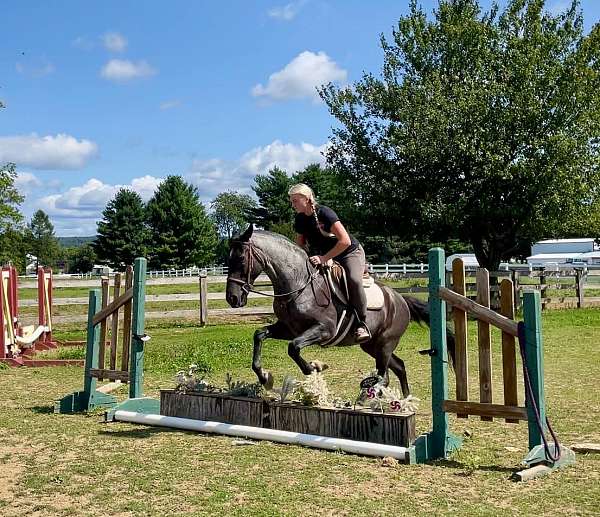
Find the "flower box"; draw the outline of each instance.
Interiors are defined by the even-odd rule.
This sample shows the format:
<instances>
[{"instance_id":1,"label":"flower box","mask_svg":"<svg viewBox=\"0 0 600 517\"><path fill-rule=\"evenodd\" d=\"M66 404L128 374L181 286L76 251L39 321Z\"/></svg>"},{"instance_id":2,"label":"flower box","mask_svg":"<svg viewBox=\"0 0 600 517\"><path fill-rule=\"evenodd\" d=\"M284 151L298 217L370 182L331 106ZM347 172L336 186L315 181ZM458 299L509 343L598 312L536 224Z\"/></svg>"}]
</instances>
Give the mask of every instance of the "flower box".
<instances>
[{"instance_id":1,"label":"flower box","mask_svg":"<svg viewBox=\"0 0 600 517\"><path fill-rule=\"evenodd\" d=\"M259 398L237 397L221 393L203 392L183 392L172 390L161 390L160 397L160 411L162 415L200 420L221 422L225 423L258 427L265 427L265 420L268 416L268 409L264 400Z\"/></svg>"},{"instance_id":2,"label":"flower box","mask_svg":"<svg viewBox=\"0 0 600 517\"><path fill-rule=\"evenodd\" d=\"M282 403L265 401L261 399L231 396L226 394L206 392L193 392L185 393L172 390L161 390L161 411L162 415L275 429L322 436L408 447L415 441L415 413L404 414L375 412L369 409L341 409L306 406L293 402Z\"/></svg>"}]
</instances>

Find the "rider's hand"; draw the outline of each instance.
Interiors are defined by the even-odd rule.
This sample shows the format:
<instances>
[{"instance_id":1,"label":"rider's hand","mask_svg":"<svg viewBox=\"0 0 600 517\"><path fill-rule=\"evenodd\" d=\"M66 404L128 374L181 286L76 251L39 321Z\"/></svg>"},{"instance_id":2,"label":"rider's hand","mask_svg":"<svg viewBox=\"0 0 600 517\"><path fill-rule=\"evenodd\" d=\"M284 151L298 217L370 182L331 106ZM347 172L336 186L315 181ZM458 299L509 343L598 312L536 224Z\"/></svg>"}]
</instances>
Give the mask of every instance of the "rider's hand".
<instances>
[{"instance_id":1,"label":"rider's hand","mask_svg":"<svg viewBox=\"0 0 600 517\"><path fill-rule=\"evenodd\" d=\"M324 265L326 262L323 256L316 255L309 258L310 261L312 265L316 266L320 265Z\"/></svg>"}]
</instances>

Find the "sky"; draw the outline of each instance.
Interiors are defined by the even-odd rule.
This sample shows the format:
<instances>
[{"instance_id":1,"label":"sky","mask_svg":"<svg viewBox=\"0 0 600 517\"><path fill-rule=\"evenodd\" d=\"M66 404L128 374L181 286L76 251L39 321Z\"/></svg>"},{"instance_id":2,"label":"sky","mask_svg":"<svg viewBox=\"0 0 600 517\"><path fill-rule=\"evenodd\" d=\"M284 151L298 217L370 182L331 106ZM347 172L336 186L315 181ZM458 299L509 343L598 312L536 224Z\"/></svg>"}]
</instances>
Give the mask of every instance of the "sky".
<instances>
[{"instance_id":1,"label":"sky","mask_svg":"<svg viewBox=\"0 0 600 517\"><path fill-rule=\"evenodd\" d=\"M200 199L207 207L219 192L230 190L251 194L254 177L278 166L291 174L311 163L324 163L323 152L336 122L316 93L317 86L330 82L340 86L355 83L366 71L379 76L382 64L381 33L389 37L399 18L408 11L408 0L359 0L235 1L151 0L57 1L9 0L2 3L2 43L0 47L0 100L6 107L0 111L0 163L16 162L18 176L15 184L26 199L20 208L28 220L40 208L49 215L58 236L94 235L103 209L120 187L135 189L147 202L164 176L177 173L198 188ZM600 4L595 0L581 1L587 30L600 19ZM546 8L557 13L569 4L564 0L549 0ZM428 13L438 2L434 0L419 2ZM483 9L492 2L480 0Z\"/></svg>"}]
</instances>

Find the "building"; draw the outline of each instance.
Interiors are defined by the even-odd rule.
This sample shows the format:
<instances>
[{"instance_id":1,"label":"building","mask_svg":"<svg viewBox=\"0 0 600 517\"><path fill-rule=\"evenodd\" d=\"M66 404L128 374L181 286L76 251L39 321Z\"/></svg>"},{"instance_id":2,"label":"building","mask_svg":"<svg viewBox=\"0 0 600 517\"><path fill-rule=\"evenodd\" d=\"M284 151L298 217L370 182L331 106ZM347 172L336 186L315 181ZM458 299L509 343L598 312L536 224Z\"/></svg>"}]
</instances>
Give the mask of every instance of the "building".
<instances>
[{"instance_id":1,"label":"building","mask_svg":"<svg viewBox=\"0 0 600 517\"><path fill-rule=\"evenodd\" d=\"M564 265L579 266L596 264L600 264L600 249L597 248L594 238L574 238L572 239L559 239L545 240L535 243L532 247L532 255L527 258L527 263L533 266L551 266Z\"/></svg>"}]
</instances>

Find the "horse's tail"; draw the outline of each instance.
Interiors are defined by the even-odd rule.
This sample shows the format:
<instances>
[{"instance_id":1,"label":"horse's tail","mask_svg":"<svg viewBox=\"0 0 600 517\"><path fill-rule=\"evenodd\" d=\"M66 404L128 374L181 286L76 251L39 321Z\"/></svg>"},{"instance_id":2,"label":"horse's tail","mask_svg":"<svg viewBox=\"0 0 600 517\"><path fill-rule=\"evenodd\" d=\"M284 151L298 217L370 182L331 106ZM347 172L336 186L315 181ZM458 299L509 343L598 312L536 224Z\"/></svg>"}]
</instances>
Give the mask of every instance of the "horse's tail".
<instances>
[{"instance_id":1,"label":"horse's tail","mask_svg":"<svg viewBox=\"0 0 600 517\"><path fill-rule=\"evenodd\" d=\"M410 312L411 319L420 324L424 323L428 326L430 326L430 315L428 303L422 301L416 298L408 296L403 296L403 297L407 304ZM446 329L447 347L452 367L455 363L455 340L454 335L448 327ZM431 349L419 352L424 354L431 352Z\"/></svg>"}]
</instances>

